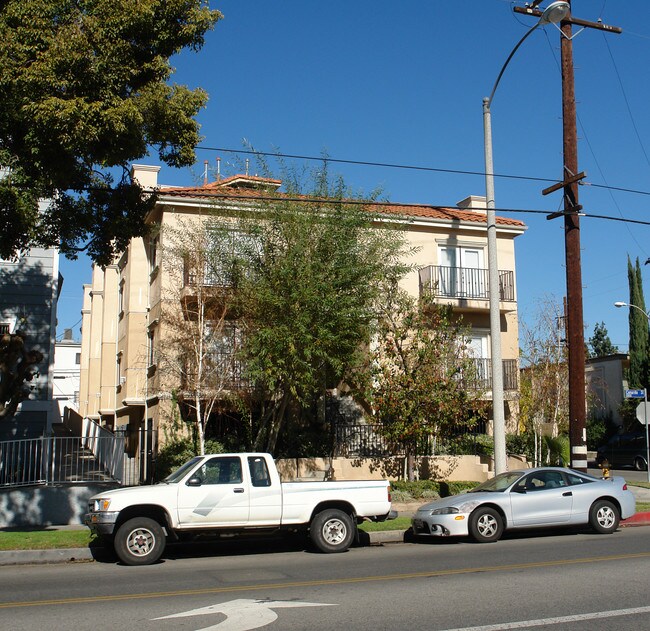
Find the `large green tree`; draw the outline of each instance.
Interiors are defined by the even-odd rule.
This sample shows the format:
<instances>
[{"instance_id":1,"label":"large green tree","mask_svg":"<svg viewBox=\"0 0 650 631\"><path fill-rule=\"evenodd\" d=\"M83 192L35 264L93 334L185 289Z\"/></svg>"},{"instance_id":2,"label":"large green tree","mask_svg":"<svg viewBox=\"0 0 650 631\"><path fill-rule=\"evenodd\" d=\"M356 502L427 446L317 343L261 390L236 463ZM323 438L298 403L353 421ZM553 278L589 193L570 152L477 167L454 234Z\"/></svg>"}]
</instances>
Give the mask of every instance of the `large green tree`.
<instances>
[{"instance_id":1,"label":"large green tree","mask_svg":"<svg viewBox=\"0 0 650 631\"><path fill-rule=\"evenodd\" d=\"M243 349L249 377L257 386L249 403L255 418L255 448L273 452L287 419L308 418L327 389L335 388L362 359L362 346L368 344L374 331L383 280L390 275L399 275L407 269L401 263L405 239L400 231L377 223L370 199L367 206L354 203L354 196L340 179L330 179L325 165L304 185L300 175L290 170L283 173L284 195L258 204L254 214L240 217L233 229L240 235L235 252L241 269L237 289L243 334Z\"/></svg>"},{"instance_id":2,"label":"large green tree","mask_svg":"<svg viewBox=\"0 0 650 631\"><path fill-rule=\"evenodd\" d=\"M593 336L589 338L589 350L588 357L595 358L604 357L618 353L619 351L618 347L613 344L610 338L604 322L595 324Z\"/></svg>"},{"instance_id":3,"label":"large green tree","mask_svg":"<svg viewBox=\"0 0 650 631\"><path fill-rule=\"evenodd\" d=\"M629 308L629 349L630 363L628 375L629 385L633 387L648 387L648 357L649 337L648 320L643 312L646 311L640 265L638 257L634 266L628 255L629 304L636 306Z\"/></svg>"},{"instance_id":4,"label":"large green tree","mask_svg":"<svg viewBox=\"0 0 650 631\"><path fill-rule=\"evenodd\" d=\"M8 258L21 249L33 246L56 246L69 257L83 248L97 263L108 263L114 252L122 251L132 236L140 236L145 229L143 219L154 199L145 197L128 172L128 163L146 156L150 147L156 148L161 161L175 167L194 163L194 148L200 139L195 116L208 100L205 92L169 83L173 71L169 58L185 48L198 50L221 15L200 0L5 0L0 3L0 166L6 169L0 180L0 257ZM50 206L39 210L38 199L52 199Z\"/></svg>"},{"instance_id":5,"label":"large green tree","mask_svg":"<svg viewBox=\"0 0 650 631\"><path fill-rule=\"evenodd\" d=\"M43 355L39 351L26 349L26 336L22 331L17 331L13 334L7 333L0 335L0 421L12 418L21 402L28 398L32 390L30 383L37 375L37 365L43 361Z\"/></svg>"},{"instance_id":6,"label":"large green tree","mask_svg":"<svg viewBox=\"0 0 650 631\"><path fill-rule=\"evenodd\" d=\"M392 282L387 289L379 323L378 335L370 355L371 379L367 393L383 434L406 450L408 478L414 480L415 458L418 453L418 444L424 440L444 438L475 425L485 407L485 402L481 400L483 391L476 362L464 340L468 330L452 317L452 308L424 300L417 301Z\"/></svg>"}]
</instances>

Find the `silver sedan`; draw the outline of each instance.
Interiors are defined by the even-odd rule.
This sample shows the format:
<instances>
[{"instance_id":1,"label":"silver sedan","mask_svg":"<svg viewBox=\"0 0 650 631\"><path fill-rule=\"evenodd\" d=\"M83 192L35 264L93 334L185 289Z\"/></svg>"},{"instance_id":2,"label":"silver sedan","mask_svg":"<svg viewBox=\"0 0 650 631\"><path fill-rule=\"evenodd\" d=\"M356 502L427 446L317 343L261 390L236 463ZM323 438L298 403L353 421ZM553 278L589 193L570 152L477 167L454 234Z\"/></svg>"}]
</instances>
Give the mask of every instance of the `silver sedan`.
<instances>
[{"instance_id":1,"label":"silver sedan","mask_svg":"<svg viewBox=\"0 0 650 631\"><path fill-rule=\"evenodd\" d=\"M505 530L576 525L589 525L596 531L603 534L615 532L621 519L630 518L635 512L635 499L622 477L598 478L566 468L553 467L511 471L497 475L468 492L434 501L421 506L411 520L414 534L432 536L470 536L479 542L497 541Z\"/></svg>"}]
</instances>

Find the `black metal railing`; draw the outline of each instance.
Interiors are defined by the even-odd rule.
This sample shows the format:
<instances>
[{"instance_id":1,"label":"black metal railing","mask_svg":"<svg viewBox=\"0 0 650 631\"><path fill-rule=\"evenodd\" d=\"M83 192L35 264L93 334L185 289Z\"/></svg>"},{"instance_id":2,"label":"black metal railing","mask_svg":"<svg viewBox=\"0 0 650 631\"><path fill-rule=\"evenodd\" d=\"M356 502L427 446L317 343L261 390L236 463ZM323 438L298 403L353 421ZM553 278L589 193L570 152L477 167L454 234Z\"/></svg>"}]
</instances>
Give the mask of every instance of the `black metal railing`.
<instances>
[{"instance_id":1,"label":"black metal railing","mask_svg":"<svg viewBox=\"0 0 650 631\"><path fill-rule=\"evenodd\" d=\"M343 424L335 426L335 455L350 458L373 458L397 456L403 456L409 451L420 456L428 456L453 453L453 448L460 438L464 437L465 448L473 446L472 450L474 454L482 454L482 440L485 436L485 422L472 427L459 427L450 437L442 439L432 434L420 438L415 445L402 441L389 439L384 435L382 424Z\"/></svg>"},{"instance_id":2,"label":"black metal railing","mask_svg":"<svg viewBox=\"0 0 650 631\"><path fill-rule=\"evenodd\" d=\"M475 366L474 379L469 382L468 385L483 390L490 390L492 387L492 360L484 358L473 359ZM518 389L518 361L515 359L502 360L503 382L504 389L509 391Z\"/></svg>"},{"instance_id":3,"label":"black metal railing","mask_svg":"<svg viewBox=\"0 0 650 631\"><path fill-rule=\"evenodd\" d=\"M463 299L489 300L489 277L487 269L429 265L419 269L420 294L441 297ZM513 271L499 270L499 293L501 301L515 301L514 282L514 275Z\"/></svg>"}]
</instances>

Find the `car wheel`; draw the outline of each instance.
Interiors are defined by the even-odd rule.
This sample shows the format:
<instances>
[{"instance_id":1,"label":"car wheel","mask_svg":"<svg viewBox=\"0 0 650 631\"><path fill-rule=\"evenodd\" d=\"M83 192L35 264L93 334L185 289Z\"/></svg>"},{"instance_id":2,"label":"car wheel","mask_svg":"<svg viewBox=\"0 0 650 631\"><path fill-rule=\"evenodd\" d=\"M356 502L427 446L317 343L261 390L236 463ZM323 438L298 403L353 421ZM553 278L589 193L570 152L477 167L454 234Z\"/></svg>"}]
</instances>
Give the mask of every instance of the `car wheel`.
<instances>
[{"instance_id":1,"label":"car wheel","mask_svg":"<svg viewBox=\"0 0 650 631\"><path fill-rule=\"evenodd\" d=\"M156 562L161 556L166 544L166 539L162 526L152 518L138 517L126 521L118 530L115 536L114 545L115 551L119 559L124 563L131 566L148 565Z\"/></svg>"},{"instance_id":2,"label":"car wheel","mask_svg":"<svg viewBox=\"0 0 650 631\"><path fill-rule=\"evenodd\" d=\"M619 512L615 505L606 500L599 500L592 505L590 512L590 526L597 532L603 534L613 533L618 528L620 517Z\"/></svg>"},{"instance_id":3,"label":"car wheel","mask_svg":"<svg viewBox=\"0 0 650 631\"><path fill-rule=\"evenodd\" d=\"M351 516L343 511L336 509L327 509L317 514L312 521L310 525L310 539L319 551L327 553L332 553L343 552L349 549L353 541L356 529Z\"/></svg>"},{"instance_id":4,"label":"car wheel","mask_svg":"<svg viewBox=\"0 0 650 631\"><path fill-rule=\"evenodd\" d=\"M647 469L647 465L645 461L642 457L638 456L637 456L634 461L634 468L638 471L643 471Z\"/></svg>"},{"instance_id":5,"label":"car wheel","mask_svg":"<svg viewBox=\"0 0 650 631\"><path fill-rule=\"evenodd\" d=\"M478 542L495 542L500 538L503 532L503 520L500 514L495 509L488 507L479 507L472 512L469 519L469 531L472 537Z\"/></svg>"}]
</instances>

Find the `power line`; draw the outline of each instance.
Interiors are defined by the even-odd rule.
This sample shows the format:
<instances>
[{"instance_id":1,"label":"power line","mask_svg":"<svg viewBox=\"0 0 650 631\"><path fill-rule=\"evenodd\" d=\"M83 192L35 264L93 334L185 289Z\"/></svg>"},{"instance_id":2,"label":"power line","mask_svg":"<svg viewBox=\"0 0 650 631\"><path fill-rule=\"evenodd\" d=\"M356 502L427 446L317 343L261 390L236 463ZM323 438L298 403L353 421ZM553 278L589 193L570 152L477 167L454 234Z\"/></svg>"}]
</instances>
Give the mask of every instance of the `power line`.
<instances>
[{"instance_id":1,"label":"power line","mask_svg":"<svg viewBox=\"0 0 650 631\"><path fill-rule=\"evenodd\" d=\"M288 154L276 152L267 152L256 150L235 149L219 147L196 146L198 150L271 157L346 164L358 166L366 166L441 173L478 176L485 177L485 171L476 171L423 166L348 159L334 158L326 156L313 156L297 154ZM625 192L642 195L650 196L650 191L627 188L581 181L581 185L589 186L595 188ZM491 174L496 178L521 180L537 182L554 183L558 182L558 178L547 178L507 174L496 174Z\"/></svg>"},{"instance_id":2,"label":"power line","mask_svg":"<svg viewBox=\"0 0 650 631\"><path fill-rule=\"evenodd\" d=\"M340 199L304 196L272 196L237 194L236 196L226 193L216 193L211 191L207 196L213 199L221 199L235 202L241 200L281 202L288 202L304 204L336 204L358 206L387 207L433 209L444 211L462 211L462 209L442 205L420 204L414 204L386 201L378 201L366 199ZM650 221L638 220L634 219L589 213L585 214L580 213L582 217L615 221L650 226ZM520 213L550 215L556 211L543 210L508 208L496 208L495 211L501 213L515 214Z\"/></svg>"}]
</instances>

